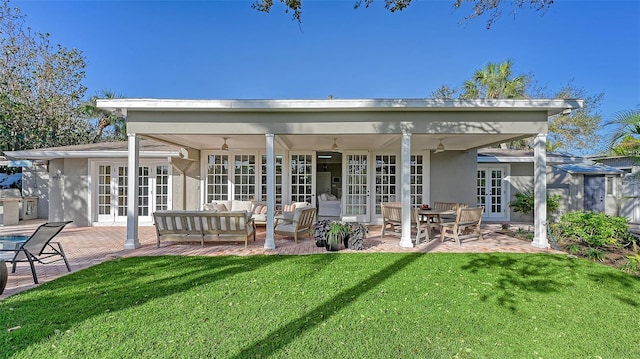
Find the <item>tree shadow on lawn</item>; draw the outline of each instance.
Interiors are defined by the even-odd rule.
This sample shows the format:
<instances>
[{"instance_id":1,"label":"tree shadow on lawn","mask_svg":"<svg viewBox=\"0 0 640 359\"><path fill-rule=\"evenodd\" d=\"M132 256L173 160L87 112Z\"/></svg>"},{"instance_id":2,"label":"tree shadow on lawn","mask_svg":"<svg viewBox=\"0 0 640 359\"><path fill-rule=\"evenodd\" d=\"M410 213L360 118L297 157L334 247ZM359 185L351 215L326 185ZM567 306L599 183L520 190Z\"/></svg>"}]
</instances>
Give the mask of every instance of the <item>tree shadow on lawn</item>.
<instances>
[{"instance_id":1,"label":"tree shadow on lawn","mask_svg":"<svg viewBox=\"0 0 640 359\"><path fill-rule=\"evenodd\" d=\"M576 282L567 276L581 275L586 279L592 281L594 285L601 285L604 291L618 290L618 294L611 294L623 303L637 308L639 304L635 296L637 292L634 288L639 288L640 278L621 272L603 265L599 265L580 258L571 258L564 255L532 254L473 254L468 264L464 265L462 269L475 273L486 274L486 279L492 283L492 290L480 297L485 302L495 297L499 304L515 312L519 292L548 293L562 291L566 291L568 287L574 286ZM619 293L629 293L628 297Z\"/></svg>"},{"instance_id":2,"label":"tree shadow on lawn","mask_svg":"<svg viewBox=\"0 0 640 359\"><path fill-rule=\"evenodd\" d=\"M638 288L640 288L640 277L629 274L619 271L600 271L598 272L591 272L588 276L595 284L604 284L608 285L608 289L612 294L616 298L621 302L636 308L640 307L640 303L638 300ZM615 289L615 294L611 291ZM614 286L617 288L610 288Z\"/></svg>"},{"instance_id":3,"label":"tree shadow on lawn","mask_svg":"<svg viewBox=\"0 0 640 359\"><path fill-rule=\"evenodd\" d=\"M10 357L28 347L46 339L57 332L66 330L92 317L137 306L153 300L193 289L198 286L216 282L235 275L244 274L283 261L295 261L302 260L300 256L269 256L230 256L208 257L177 256L135 257L112 260L62 277L25 292L17 294L0 302L0 356ZM336 257L329 255L317 255L310 261L308 256L305 260L305 269L311 275L319 269L327 267ZM35 318L31 308L48 308L45 315L38 311L39 316ZM7 330L19 326L20 329L12 331Z\"/></svg>"},{"instance_id":4,"label":"tree shadow on lawn","mask_svg":"<svg viewBox=\"0 0 640 359\"><path fill-rule=\"evenodd\" d=\"M396 261L381 269L364 280L339 293L298 318L264 335L264 339L259 340L247 348L243 350L233 357L239 359L246 358L269 357L293 341L305 332L310 330L320 325L328 318L334 315L357 300L364 294L370 291L393 275L407 266L425 254L421 253L413 253L402 256ZM320 255L333 257L340 254L334 254L330 255ZM321 353L315 354L321 356Z\"/></svg>"},{"instance_id":5,"label":"tree shadow on lawn","mask_svg":"<svg viewBox=\"0 0 640 359\"><path fill-rule=\"evenodd\" d=\"M492 298L496 299L498 304L507 308L513 312L517 311L517 291L541 293L549 293L564 290L572 284L568 281L558 281L558 274L560 270L575 266L575 262L563 256L526 254L490 254L470 254L471 260L461 268L475 274L486 274L487 280L493 288L479 298L484 301L488 301Z\"/></svg>"}]
</instances>

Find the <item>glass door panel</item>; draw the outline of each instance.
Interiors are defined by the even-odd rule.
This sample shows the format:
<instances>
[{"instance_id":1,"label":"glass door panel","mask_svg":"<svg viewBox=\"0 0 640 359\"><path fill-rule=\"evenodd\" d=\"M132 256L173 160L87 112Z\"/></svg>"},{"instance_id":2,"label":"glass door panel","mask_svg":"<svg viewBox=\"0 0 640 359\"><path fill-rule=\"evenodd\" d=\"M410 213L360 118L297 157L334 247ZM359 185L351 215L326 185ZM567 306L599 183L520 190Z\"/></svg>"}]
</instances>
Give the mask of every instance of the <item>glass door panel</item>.
<instances>
[{"instance_id":1,"label":"glass door panel","mask_svg":"<svg viewBox=\"0 0 640 359\"><path fill-rule=\"evenodd\" d=\"M477 205L485 207L484 217L494 219L506 217L506 193L504 189L504 181L506 170L502 168L479 168L477 174Z\"/></svg>"},{"instance_id":2,"label":"glass door panel","mask_svg":"<svg viewBox=\"0 0 640 359\"><path fill-rule=\"evenodd\" d=\"M315 197L315 157L314 153L293 153L291 156L291 195L291 202L308 202L312 204L312 206L316 206Z\"/></svg>"},{"instance_id":3,"label":"glass door panel","mask_svg":"<svg viewBox=\"0 0 640 359\"><path fill-rule=\"evenodd\" d=\"M370 191L368 178L369 170L369 154L365 152L352 152L350 153L345 153L343 164L343 174L344 179L343 190L343 209L342 214L344 219L352 221L363 222L370 222Z\"/></svg>"}]
</instances>

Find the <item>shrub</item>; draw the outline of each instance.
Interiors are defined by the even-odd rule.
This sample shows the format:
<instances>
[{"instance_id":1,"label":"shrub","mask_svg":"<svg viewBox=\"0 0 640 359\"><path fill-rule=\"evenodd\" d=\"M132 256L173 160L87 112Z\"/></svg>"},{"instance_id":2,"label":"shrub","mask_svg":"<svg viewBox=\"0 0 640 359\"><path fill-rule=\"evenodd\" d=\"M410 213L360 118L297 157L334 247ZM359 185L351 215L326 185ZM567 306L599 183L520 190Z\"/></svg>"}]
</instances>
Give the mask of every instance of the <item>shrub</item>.
<instances>
[{"instance_id":1,"label":"shrub","mask_svg":"<svg viewBox=\"0 0 640 359\"><path fill-rule=\"evenodd\" d=\"M591 247L601 247L607 245L614 245L629 239L627 218L609 216L603 213L587 212L570 212L565 214L561 217L557 227L558 234L561 238L581 242Z\"/></svg>"},{"instance_id":2,"label":"shrub","mask_svg":"<svg viewBox=\"0 0 640 359\"><path fill-rule=\"evenodd\" d=\"M570 254L574 254L574 255L579 253L580 251L580 246L577 244L574 243L567 245L566 249Z\"/></svg>"},{"instance_id":3,"label":"shrub","mask_svg":"<svg viewBox=\"0 0 640 359\"><path fill-rule=\"evenodd\" d=\"M515 194L516 200L509 203L509 205L515 212L519 212L525 214L533 214L534 210L534 193L531 191L526 191L524 192L520 192ZM560 205L561 196L556 194L557 195L547 196L547 214L548 216L556 212Z\"/></svg>"},{"instance_id":4,"label":"shrub","mask_svg":"<svg viewBox=\"0 0 640 359\"><path fill-rule=\"evenodd\" d=\"M595 248L588 248L585 254L587 258L594 260L598 260L599 261L604 262L606 257L605 252L599 249Z\"/></svg>"},{"instance_id":5,"label":"shrub","mask_svg":"<svg viewBox=\"0 0 640 359\"><path fill-rule=\"evenodd\" d=\"M631 273L638 272L640 271L640 255L638 254L633 254L635 255L630 255L626 256L626 261L624 265L621 268L623 271Z\"/></svg>"}]
</instances>

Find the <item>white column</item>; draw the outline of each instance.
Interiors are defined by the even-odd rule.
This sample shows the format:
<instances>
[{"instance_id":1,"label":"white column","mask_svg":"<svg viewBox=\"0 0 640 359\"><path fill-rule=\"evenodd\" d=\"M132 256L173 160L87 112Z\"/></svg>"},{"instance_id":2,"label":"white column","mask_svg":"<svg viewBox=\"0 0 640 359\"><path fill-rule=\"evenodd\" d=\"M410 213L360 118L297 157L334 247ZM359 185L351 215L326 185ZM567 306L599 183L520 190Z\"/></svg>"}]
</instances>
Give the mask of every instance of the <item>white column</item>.
<instances>
[{"instance_id":1,"label":"white column","mask_svg":"<svg viewBox=\"0 0 640 359\"><path fill-rule=\"evenodd\" d=\"M546 173L546 134L538 134L534 141L534 238L531 246L542 248L550 248L547 236L547 225L546 194L547 190Z\"/></svg>"},{"instance_id":2,"label":"white column","mask_svg":"<svg viewBox=\"0 0 640 359\"><path fill-rule=\"evenodd\" d=\"M275 249L274 226L275 204L275 161L274 138L274 134L265 134L266 138L266 165L267 169L266 178L267 205L266 226L266 237L264 247L266 249Z\"/></svg>"},{"instance_id":3,"label":"white column","mask_svg":"<svg viewBox=\"0 0 640 359\"><path fill-rule=\"evenodd\" d=\"M140 244L138 234L138 212L139 180L138 176L139 166L139 138L134 134L127 134L128 138L128 155L127 206L127 236L124 248L127 249L134 249L140 247Z\"/></svg>"},{"instance_id":4,"label":"white column","mask_svg":"<svg viewBox=\"0 0 640 359\"><path fill-rule=\"evenodd\" d=\"M401 195L402 217L401 235L400 246L409 248L413 247L411 236L411 200L410 196L411 192L411 168L410 164L411 148L411 133L404 132L402 136L401 151Z\"/></svg>"}]
</instances>

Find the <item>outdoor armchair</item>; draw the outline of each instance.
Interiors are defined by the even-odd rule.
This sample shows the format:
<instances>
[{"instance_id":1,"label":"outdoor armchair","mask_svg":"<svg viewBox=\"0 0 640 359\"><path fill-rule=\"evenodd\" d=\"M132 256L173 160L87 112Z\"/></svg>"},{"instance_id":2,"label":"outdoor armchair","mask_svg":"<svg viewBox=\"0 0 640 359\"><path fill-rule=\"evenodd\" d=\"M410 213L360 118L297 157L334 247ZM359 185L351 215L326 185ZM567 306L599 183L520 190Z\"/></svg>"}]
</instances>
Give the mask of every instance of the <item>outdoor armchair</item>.
<instances>
[{"instance_id":1,"label":"outdoor armchair","mask_svg":"<svg viewBox=\"0 0 640 359\"><path fill-rule=\"evenodd\" d=\"M43 264L47 264L63 260L69 272L71 271L69 263L63 250L62 245L58 242L52 242L52 239L68 224L73 221L67 221L63 222L50 222L40 225L30 237L25 241L21 243L14 249L0 249L0 259L13 264L11 273L15 273L17 262L28 262L30 266L33 278L35 284L39 284L35 269L35 262ZM49 258L58 257L57 259L49 260Z\"/></svg>"},{"instance_id":2,"label":"outdoor armchair","mask_svg":"<svg viewBox=\"0 0 640 359\"><path fill-rule=\"evenodd\" d=\"M460 239L464 239L472 237L477 237L481 240L483 239L481 229L480 227L483 213L484 211L484 207L474 207L472 208L459 208L458 207L455 222L446 222L441 224L441 242L445 240L445 238L452 238L458 245L462 245Z\"/></svg>"},{"instance_id":3,"label":"outdoor armchair","mask_svg":"<svg viewBox=\"0 0 640 359\"><path fill-rule=\"evenodd\" d=\"M296 243L297 243L299 233L305 233L310 234L316 214L316 207L305 207L303 208L298 208L293 212L293 216L290 217L286 215L286 212L276 217L274 227L274 234L293 236Z\"/></svg>"}]
</instances>

